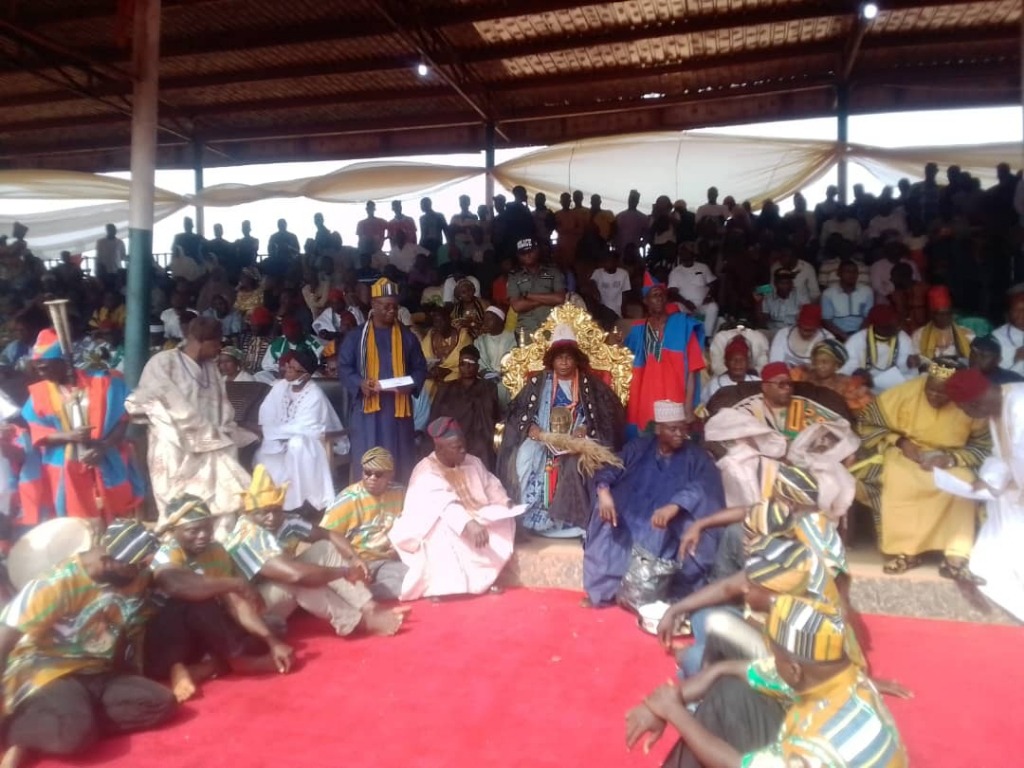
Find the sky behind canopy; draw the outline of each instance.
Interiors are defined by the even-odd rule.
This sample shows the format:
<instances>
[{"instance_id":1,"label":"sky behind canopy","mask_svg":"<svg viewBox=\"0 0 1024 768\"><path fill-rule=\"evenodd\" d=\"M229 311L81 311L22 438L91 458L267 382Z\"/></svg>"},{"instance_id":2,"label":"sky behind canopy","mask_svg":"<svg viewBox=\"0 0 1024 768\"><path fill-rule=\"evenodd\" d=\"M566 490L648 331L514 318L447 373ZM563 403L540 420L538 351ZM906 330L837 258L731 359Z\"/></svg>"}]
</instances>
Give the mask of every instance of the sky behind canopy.
<instances>
[{"instance_id":1,"label":"sky behind canopy","mask_svg":"<svg viewBox=\"0 0 1024 768\"><path fill-rule=\"evenodd\" d=\"M887 147L971 145L1004 142L1022 142L1022 108L1000 108L893 113L850 117L849 140L854 143ZM211 237L214 223L223 224L228 240L239 238L241 221L249 219L262 248L276 227L277 218L285 218L302 243L313 231L312 219L316 212L323 212L328 228L339 232L346 244L353 243L356 223L366 215L362 204L327 204L303 198L267 200L229 208L206 208L205 236ZM357 161L323 161L205 169L204 180L207 187L223 183L252 184L326 174ZM830 140L835 138L835 120L826 118L702 129L697 132L763 137ZM431 195L435 209L449 217L458 210L457 198L466 193L473 199L472 209L484 201L483 177L440 189ZM153 245L156 252L168 251L185 215L195 215L191 208L155 224ZM194 192L194 174L190 171L156 171L156 186L181 194ZM4 213L12 215L73 207L74 202L4 201ZM427 155L392 159L483 166L483 152L447 155ZM863 183L869 191L877 192L883 185L862 167L850 165L849 184ZM803 191L812 205L824 196L825 186L835 182L835 170ZM497 163L517 157L531 149L498 150ZM406 214L419 217L418 195L403 201ZM378 215L390 218L389 201L378 201ZM1018 168L1022 159L1020 154L1005 159ZM783 211L790 209L789 200L780 201ZM110 175L127 178L127 172ZM640 203L646 209L653 200ZM714 184L716 179L708 178L706 184ZM631 181L624 179L622 183L628 187ZM39 254L49 258L57 254Z\"/></svg>"}]
</instances>

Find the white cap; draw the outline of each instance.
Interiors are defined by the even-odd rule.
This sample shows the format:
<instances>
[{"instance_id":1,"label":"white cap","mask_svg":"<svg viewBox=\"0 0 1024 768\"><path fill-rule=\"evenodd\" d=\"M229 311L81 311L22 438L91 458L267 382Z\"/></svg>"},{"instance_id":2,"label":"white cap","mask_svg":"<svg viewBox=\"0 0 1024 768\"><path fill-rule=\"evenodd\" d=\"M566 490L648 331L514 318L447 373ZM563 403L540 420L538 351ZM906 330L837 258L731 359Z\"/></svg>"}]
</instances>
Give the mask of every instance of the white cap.
<instances>
[{"instance_id":1,"label":"white cap","mask_svg":"<svg viewBox=\"0 0 1024 768\"><path fill-rule=\"evenodd\" d=\"M551 335L550 344L567 343L577 344L577 338L571 327L567 324L562 323L555 326Z\"/></svg>"},{"instance_id":2,"label":"white cap","mask_svg":"<svg viewBox=\"0 0 1024 768\"><path fill-rule=\"evenodd\" d=\"M686 409L684 404L668 400L660 400L654 402L654 419L656 423L682 422L687 421Z\"/></svg>"},{"instance_id":3,"label":"white cap","mask_svg":"<svg viewBox=\"0 0 1024 768\"><path fill-rule=\"evenodd\" d=\"M495 305L490 305L485 311L493 314L500 318L503 322L506 318L506 315L504 311L501 310L501 308Z\"/></svg>"}]
</instances>

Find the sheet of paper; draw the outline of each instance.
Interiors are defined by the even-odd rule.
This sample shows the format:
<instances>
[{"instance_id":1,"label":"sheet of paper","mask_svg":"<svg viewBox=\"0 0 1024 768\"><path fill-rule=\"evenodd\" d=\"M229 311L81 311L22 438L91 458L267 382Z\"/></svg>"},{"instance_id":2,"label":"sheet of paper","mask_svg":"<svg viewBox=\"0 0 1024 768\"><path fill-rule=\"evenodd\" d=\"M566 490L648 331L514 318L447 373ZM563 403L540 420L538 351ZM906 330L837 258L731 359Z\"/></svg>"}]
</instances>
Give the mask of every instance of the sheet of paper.
<instances>
[{"instance_id":1,"label":"sheet of paper","mask_svg":"<svg viewBox=\"0 0 1024 768\"><path fill-rule=\"evenodd\" d=\"M873 383L875 392L881 392L903 383L905 379L903 375L897 367L894 366L883 371L877 372L872 371Z\"/></svg>"},{"instance_id":2,"label":"sheet of paper","mask_svg":"<svg viewBox=\"0 0 1024 768\"><path fill-rule=\"evenodd\" d=\"M0 420L5 420L20 413L21 409L4 393L0 391Z\"/></svg>"},{"instance_id":3,"label":"sheet of paper","mask_svg":"<svg viewBox=\"0 0 1024 768\"><path fill-rule=\"evenodd\" d=\"M936 488L956 496L981 501L994 501L994 497L988 490L975 491L970 483L940 468L933 468L933 477Z\"/></svg>"},{"instance_id":4,"label":"sheet of paper","mask_svg":"<svg viewBox=\"0 0 1024 768\"><path fill-rule=\"evenodd\" d=\"M407 386L414 386L414 379L410 376L404 376L402 377L398 377L379 380L378 384L383 391L395 390L396 389Z\"/></svg>"}]
</instances>

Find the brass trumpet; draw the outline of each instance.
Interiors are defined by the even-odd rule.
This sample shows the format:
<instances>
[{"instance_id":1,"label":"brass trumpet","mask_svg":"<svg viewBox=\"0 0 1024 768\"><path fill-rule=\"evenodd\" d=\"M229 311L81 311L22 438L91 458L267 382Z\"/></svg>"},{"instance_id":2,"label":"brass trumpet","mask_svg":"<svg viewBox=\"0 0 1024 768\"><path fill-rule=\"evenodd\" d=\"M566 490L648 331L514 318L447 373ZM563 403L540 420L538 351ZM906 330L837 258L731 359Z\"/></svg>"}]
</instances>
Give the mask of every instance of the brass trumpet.
<instances>
[{"instance_id":1,"label":"brass trumpet","mask_svg":"<svg viewBox=\"0 0 1024 768\"><path fill-rule=\"evenodd\" d=\"M68 307L69 301L65 299L59 299L44 302L46 307L53 327L57 336L63 355L68 367L69 375L73 376L73 349L71 329L68 314ZM67 421L73 431L88 426L88 406L85 400L86 393L76 387L69 396L64 399L64 410ZM68 444L68 450L73 459L79 458L80 446L73 444Z\"/></svg>"}]
</instances>

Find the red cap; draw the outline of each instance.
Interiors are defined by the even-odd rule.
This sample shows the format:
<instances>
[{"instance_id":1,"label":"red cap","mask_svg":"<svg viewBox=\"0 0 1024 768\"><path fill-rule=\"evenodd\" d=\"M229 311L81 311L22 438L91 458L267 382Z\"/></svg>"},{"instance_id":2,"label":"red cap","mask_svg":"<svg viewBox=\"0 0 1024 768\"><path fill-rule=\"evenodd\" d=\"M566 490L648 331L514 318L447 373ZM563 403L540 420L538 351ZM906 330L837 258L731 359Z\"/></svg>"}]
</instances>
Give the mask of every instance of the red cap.
<instances>
[{"instance_id":1,"label":"red cap","mask_svg":"<svg viewBox=\"0 0 1024 768\"><path fill-rule=\"evenodd\" d=\"M943 285L935 285L930 288L928 292L928 306L930 311L942 311L952 309L952 301L950 293L947 287Z\"/></svg>"},{"instance_id":2,"label":"red cap","mask_svg":"<svg viewBox=\"0 0 1024 768\"><path fill-rule=\"evenodd\" d=\"M250 323L254 325L267 325L273 322L273 317L269 309L263 306L258 306L251 310L249 315Z\"/></svg>"},{"instance_id":3,"label":"red cap","mask_svg":"<svg viewBox=\"0 0 1024 768\"><path fill-rule=\"evenodd\" d=\"M343 301L346 295L344 291L338 288L335 288L330 290L327 297L329 302Z\"/></svg>"},{"instance_id":4,"label":"red cap","mask_svg":"<svg viewBox=\"0 0 1024 768\"><path fill-rule=\"evenodd\" d=\"M979 400L988 390L992 385L988 378L978 370L973 367L956 371L947 381L945 389L947 395L955 404L965 404Z\"/></svg>"},{"instance_id":5,"label":"red cap","mask_svg":"<svg viewBox=\"0 0 1024 768\"><path fill-rule=\"evenodd\" d=\"M790 377L791 373L790 369L784 362L771 362L764 366L761 372L761 379L764 381L769 381L774 378L781 376Z\"/></svg>"},{"instance_id":6,"label":"red cap","mask_svg":"<svg viewBox=\"0 0 1024 768\"><path fill-rule=\"evenodd\" d=\"M877 326L897 326L900 322L899 317L896 311L891 305L885 304L880 304L872 307L867 317L867 321L868 325Z\"/></svg>"},{"instance_id":7,"label":"red cap","mask_svg":"<svg viewBox=\"0 0 1024 768\"><path fill-rule=\"evenodd\" d=\"M745 338L737 333L729 342L726 346L724 352L725 359L729 359L735 355L746 355L749 359L750 353L750 348Z\"/></svg>"},{"instance_id":8,"label":"red cap","mask_svg":"<svg viewBox=\"0 0 1024 768\"><path fill-rule=\"evenodd\" d=\"M811 328L818 329L822 327L822 310L820 305L816 304L805 304L800 308L797 320L797 325L802 328Z\"/></svg>"}]
</instances>

